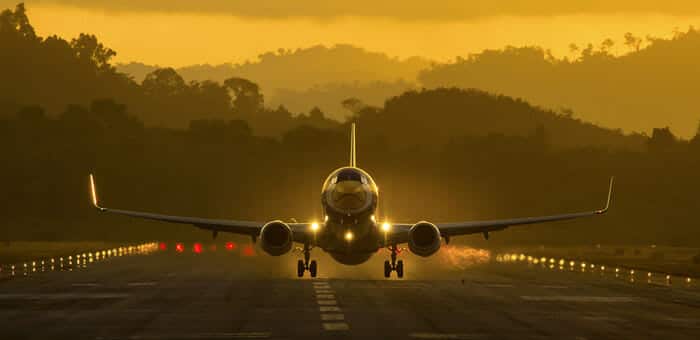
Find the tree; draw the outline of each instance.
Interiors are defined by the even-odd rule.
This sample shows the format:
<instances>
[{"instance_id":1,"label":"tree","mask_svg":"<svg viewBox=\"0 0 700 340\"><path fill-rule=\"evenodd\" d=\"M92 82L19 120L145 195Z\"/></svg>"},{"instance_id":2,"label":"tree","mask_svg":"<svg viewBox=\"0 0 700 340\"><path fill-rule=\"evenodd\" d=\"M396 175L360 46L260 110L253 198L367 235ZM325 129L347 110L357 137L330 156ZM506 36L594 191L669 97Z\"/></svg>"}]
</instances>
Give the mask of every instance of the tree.
<instances>
[{"instance_id":1,"label":"tree","mask_svg":"<svg viewBox=\"0 0 700 340\"><path fill-rule=\"evenodd\" d=\"M23 3L19 3L15 8L14 12L8 9L5 10L0 13L0 34L4 34L8 33L13 34L18 34L25 39L38 40L35 32L26 14L26 9Z\"/></svg>"},{"instance_id":2,"label":"tree","mask_svg":"<svg viewBox=\"0 0 700 340\"><path fill-rule=\"evenodd\" d=\"M116 55L115 51L106 47L101 43L100 43L95 35L81 33L78 38L74 38L70 44L79 60L84 62L93 64L97 70L103 71L106 70L112 70L112 66L110 64L110 59Z\"/></svg>"},{"instance_id":3,"label":"tree","mask_svg":"<svg viewBox=\"0 0 700 340\"><path fill-rule=\"evenodd\" d=\"M639 52L642 43L642 39L639 37L634 36L631 32L627 32L624 36L625 41L625 45L635 52Z\"/></svg>"},{"instance_id":4,"label":"tree","mask_svg":"<svg viewBox=\"0 0 700 340\"><path fill-rule=\"evenodd\" d=\"M671 131L669 127L663 128L654 128L651 136L648 142L649 151L654 152L664 152L669 151L677 145L678 140L675 136Z\"/></svg>"},{"instance_id":5,"label":"tree","mask_svg":"<svg viewBox=\"0 0 700 340\"><path fill-rule=\"evenodd\" d=\"M142 87L146 93L154 95L160 95L171 96L184 92L187 86L183 78L172 68L161 68L163 69L158 69L148 74L142 82Z\"/></svg>"},{"instance_id":6,"label":"tree","mask_svg":"<svg viewBox=\"0 0 700 340\"><path fill-rule=\"evenodd\" d=\"M250 114L258 111L263 108L264 99L257 84L249 80L242 78L233 77L224 81L224 86L233 93L233 108L235 112Z\"/></svg>"}]
</instances>

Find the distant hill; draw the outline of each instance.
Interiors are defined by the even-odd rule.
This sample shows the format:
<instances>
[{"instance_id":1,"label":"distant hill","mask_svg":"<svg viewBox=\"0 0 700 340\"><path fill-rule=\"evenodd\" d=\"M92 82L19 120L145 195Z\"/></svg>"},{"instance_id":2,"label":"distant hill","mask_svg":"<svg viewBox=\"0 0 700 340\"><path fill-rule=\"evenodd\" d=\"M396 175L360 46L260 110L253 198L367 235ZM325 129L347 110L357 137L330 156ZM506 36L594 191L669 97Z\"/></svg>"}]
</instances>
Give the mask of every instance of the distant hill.
<instances>
[{"instance_id":1,"label":"distant hill","mask_svg":"<svg viewBox=\"0 0 700 340\"><path fill-rule=\"evenodd\" d=\"M357 119L362 126L362 134L372 136L370 140L385 140L390 144L409 148L438 147L472 137L517 136L539 138L544 146L558 149L565 148L598 147L602 148L613 147L618 149L637 150L645 149L647 138L639 134L624 135L621 130L603 128L570 116L534 106L520 99L488 93L480 90L452 88L441 88L429 90L410 91L387 100L383 108L367 108L359 112Z\"/></svg>"},{"instance_id":2,"label":"distant hill","mask_svg":"<svg viewBox=\"0 0 700 340\"><path fill-rule=\"evenodd\" d=\"M422 85L429 87L454 86L465 88L477 88L492 92L523 98L537 105L554 108L572 108L581 119L608 127L621 127L628 131L650 132L655 127L671 126L672 130L687 139L695 135L700 117L697 82L700 77L700 31L691 28L687 32L677 33L672 39L660 39L648 38L644 48L642 40L631 35L626 36L626 46L631 52L621 56L614 56L606 51L615 45L611 40L598 49L590 45L580 51L580 56L573 60L553 58L546 50L536 47L515 48L511 47L500 50L489 50L452 63L436 65L420 74L419 80Z\"/></svg>"},{"instance_id":3,"label":"distant hill","mask_svg":"<svg viewBox=\"0 0 700 340\"><path fill-rule=\"evenodd\" d=\"M329 47L319 45L302 49L268 52L259 56L257 60L242 64L194 65L178 68L177 72L187 81L197 81L212 80L220 82L231 77L240 77L252 80L260 86L269 104L274 106L283 104L295 112L309 112L312 108L317 106L332 117L341 120L348 113L340 108L340 101L350 97L357 97L368 103L379 104L390 95L395 95L412 87L419 72L429 66L430 61L416 57L403 60L349 45L340 44ZM131 75L138 82L158 67L139 63L129 63L116 65L117 71ZM339 90L346 91L340 95Z\"/></svg>"}]
</instances>

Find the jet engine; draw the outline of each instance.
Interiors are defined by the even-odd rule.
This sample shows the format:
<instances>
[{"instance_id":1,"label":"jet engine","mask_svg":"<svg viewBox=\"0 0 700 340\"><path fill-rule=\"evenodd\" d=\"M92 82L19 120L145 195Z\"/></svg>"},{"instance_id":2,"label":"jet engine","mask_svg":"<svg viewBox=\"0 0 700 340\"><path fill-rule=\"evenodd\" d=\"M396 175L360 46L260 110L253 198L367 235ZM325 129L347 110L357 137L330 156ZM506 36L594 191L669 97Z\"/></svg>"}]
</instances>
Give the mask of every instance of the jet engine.
<instances>
[{"instance_id":1,"label":"jet engine","mask_svg":"<svg viewBox=\"0 0 700 340\"><path fill-rule=\"evenodd\" d=\"M267 253L273 256L280 256L290 251L293 245L292 230L288 225L281 221L271 221L264 225L260 232L260 238L261 248Z\"/></svg>"},{"instance_id":2,"label":"jet engine","mask_svg":"<svg viewBox=\"0 0 700 340\"><path fill-rule=\"evenodd\" d=\"M422 257L426 257L431 255L438 251L441 245L440 234L439 229L432 223L421 221L412 226L409 230L408 237L408 245L411 252Z\"/></svg>"}]
</instances>

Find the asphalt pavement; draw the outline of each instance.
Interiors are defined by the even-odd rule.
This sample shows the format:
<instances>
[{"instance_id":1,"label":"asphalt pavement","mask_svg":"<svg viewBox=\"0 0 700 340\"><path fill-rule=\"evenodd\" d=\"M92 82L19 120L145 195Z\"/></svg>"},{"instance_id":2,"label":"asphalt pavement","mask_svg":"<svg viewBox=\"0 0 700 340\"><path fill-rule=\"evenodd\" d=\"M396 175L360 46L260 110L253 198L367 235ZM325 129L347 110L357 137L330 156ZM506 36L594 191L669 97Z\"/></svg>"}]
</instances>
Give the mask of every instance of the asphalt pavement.
<instances>
[{"instance_id":1,"label":"asphalt pavement","mask_svg":"<svg viewBox=\"0 0 700 340\"><path fill-rule=\"evenodd\" d=\"M546 259L544 264L466 247L452 247L431 258L419 258L403 252L399 257L405 261L406 276L402 279L383 277L382 263L389 255L381 250L367 263L352 268L340 265L317 249L312 256L319 262L319 278L296 278L296 260L302 256L296 252L280 257L270 257L251 247L203 244L198 251L190 243L177 252L175 244L169 242L162 251L154 243L130 254L115 249L113 255L93 254L74 254L69 265L68 258L43 259L26 264L16 264L13 276L6 266L0 275L0 339L427 339L700 339L700 291L695 283L658 274L638 273L562 262Z\"/></svg>"}]
</instances>

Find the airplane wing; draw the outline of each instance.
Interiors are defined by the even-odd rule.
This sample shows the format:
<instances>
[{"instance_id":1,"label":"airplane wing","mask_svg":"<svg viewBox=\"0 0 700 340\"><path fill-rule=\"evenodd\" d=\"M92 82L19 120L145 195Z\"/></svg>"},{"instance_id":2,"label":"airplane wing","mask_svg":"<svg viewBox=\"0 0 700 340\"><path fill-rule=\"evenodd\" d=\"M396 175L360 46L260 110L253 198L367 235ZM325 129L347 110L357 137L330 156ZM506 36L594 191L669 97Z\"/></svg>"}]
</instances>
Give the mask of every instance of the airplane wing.
<instances>
[{"instance_id":1,"label":"airplane wing","mask_svg":"<svg viewBox=\"0 0 700 340\"><path fill-rule=\"evenodd\" d=\"M513 226L567 220L599 215L605 214L608 210L610 206L613 191L614 177L611 177L609 185L607 200L604 208L597 210L555 215L506 219L477 221L472 221L441 223L436 223L442 237L446 237L482 233L488 238L488 232L502 230L508 227ZM388 238L390 242L401 243L408 242L408 231L413 224L394 224L392 234Z\"/></svg>"},{"instance_id":2,"label":"airplane wing","mask_svg":"<svg viewBox=\"0 0 700 340\"><path fill-rule=\"evenodd\" d=\"M92 205L99 211L138 218L181 224L187 224L195 226L199 228L216 232L226 232L251 236L256 237L260 234L260 231L266 222L213 219L167 215L145 212L134 211L106 208L99 205L97 197L97 192L92 173L90 178ZM306 241L308 237L312 237L309 232L310 223L287 223L293 232L295 242L302 242Z\"/></svg>"}]
</instances>

